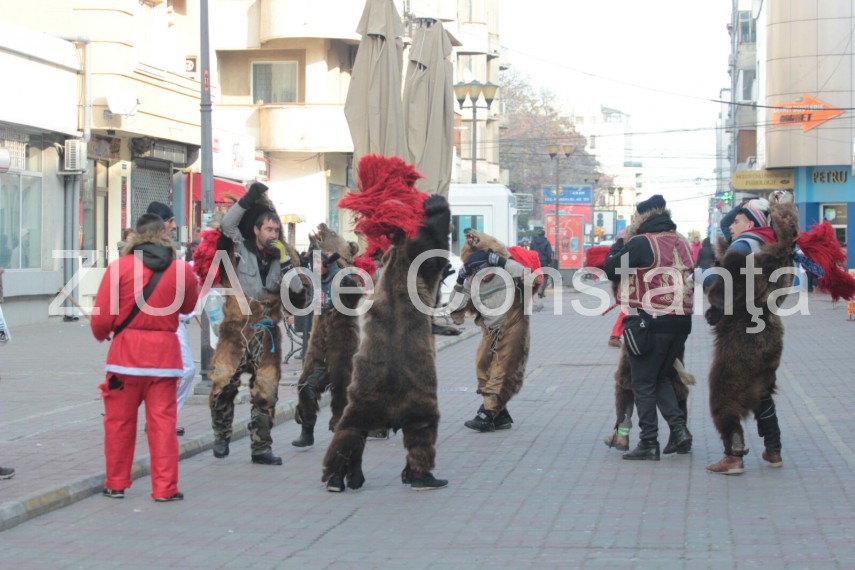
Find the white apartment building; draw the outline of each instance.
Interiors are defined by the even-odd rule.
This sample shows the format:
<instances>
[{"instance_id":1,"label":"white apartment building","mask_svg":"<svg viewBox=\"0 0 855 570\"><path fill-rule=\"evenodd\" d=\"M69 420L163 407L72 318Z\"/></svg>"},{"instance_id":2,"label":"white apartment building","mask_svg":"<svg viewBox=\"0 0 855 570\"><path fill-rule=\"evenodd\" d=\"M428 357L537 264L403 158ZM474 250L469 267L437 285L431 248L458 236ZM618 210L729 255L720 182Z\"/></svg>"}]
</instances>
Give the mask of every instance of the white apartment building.
<instances>
[{"instance_id":1,"label":"white apartment building","mask_svg":"<svg viewBox=\"0 0 855 570\"><path fill-rule=\"evenodd\" d=\"M344 232L350 227L335 207L340 197L357 186L353 180L352 143L343 112L359 38L356 29L366 2L362 0L208 0L210 74L204 79L200 66L200 0L40 0L36 11L29 0L6 0L0 20L0 55L21 89L0 89L0 148L10 148L15 159L8 173L0 173L0 233L10 252L0 248L0 264L6 265L4 309L12 325L48 320L50 304L57 292L80 269L81 281L74 290L75 301L89 306L107 263L116 256L122 228L131 226L153 199L172 205L179 225L179 240L188 241L201 226L200 160L200 93L203 80L210 81L212 100L214 197L217 207L228 206L227 193L240 194L248 180L265 180L278 210L291 225L299 249L306 245L309 231L322 221ZM420 17L441 20L452 38L455 81L499 82L498 0L393 0L409 34ZM477 182L499 182L498 143L501 102L497 99L489 112L477 111ZM467 106L455 116L455 157L451 182L470 182L473 151L471 109ZM72 251L71 259L53 259L53 249Z\"/></svg>"}]
</instances>

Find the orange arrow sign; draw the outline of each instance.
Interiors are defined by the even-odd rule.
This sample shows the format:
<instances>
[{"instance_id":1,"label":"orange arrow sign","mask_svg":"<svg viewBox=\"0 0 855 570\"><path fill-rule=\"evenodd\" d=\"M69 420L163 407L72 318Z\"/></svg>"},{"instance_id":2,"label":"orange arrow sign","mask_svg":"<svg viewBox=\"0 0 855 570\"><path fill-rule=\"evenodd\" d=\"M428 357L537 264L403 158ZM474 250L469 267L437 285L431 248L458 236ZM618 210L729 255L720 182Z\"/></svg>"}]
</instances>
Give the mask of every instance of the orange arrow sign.
<instances>
[{"instance_id":1,"label":"orange arrow sign","mask_svg":"<svg viewBox=\"0 0 855 570\"><path fill-rule=\"evenodd\" d=\"M843 110L833 107L811 96L803 95L801 101L777 105L774 107L782 110L773 112L773 126L803 125L803 133L817 127L827 121L843 114Z\"/></svg>"}]
</instances>

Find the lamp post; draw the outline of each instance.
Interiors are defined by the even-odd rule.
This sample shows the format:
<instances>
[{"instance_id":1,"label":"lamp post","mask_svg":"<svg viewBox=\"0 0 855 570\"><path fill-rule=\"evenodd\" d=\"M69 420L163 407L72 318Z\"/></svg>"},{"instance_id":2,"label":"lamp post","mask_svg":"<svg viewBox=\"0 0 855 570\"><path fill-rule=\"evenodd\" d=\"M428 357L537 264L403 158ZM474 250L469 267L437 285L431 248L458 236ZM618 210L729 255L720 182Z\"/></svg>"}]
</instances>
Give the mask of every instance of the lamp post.
<instances>
[{"instance_id":1,"label":"lamp post","mask_svg":"<svg viewBox=\"0 0 855 570\"><path fill-rule=\"evenodd\" d=\"M560 220L559 199L560 195L559 176L559 162L560 154L563 153L568 160L574 151L574 145L553 145L547 146L547 151L551 159L555 160L555 189L554 193L555 219L554 223L555 225L554 258L556 261L556 269L560 269L560 226L559 222Z\"/></svg>"},{"instance_id":2,"label":"lamp post","mask_svg":"<svg viewBox=\"0 0 855 570\"><path fill-rule=\"evenodd\" d=\"M453 88L454 93L462 112L467 96L470 99L472 111L471 158L472 166L471 183L476 185L477 181L477 102L482 94L486 103L486 107L480 107L489 110L498 90L498 85L488 82L484 84L474 80L468 83L458 82Z\"/></svg>"}]
</instances>

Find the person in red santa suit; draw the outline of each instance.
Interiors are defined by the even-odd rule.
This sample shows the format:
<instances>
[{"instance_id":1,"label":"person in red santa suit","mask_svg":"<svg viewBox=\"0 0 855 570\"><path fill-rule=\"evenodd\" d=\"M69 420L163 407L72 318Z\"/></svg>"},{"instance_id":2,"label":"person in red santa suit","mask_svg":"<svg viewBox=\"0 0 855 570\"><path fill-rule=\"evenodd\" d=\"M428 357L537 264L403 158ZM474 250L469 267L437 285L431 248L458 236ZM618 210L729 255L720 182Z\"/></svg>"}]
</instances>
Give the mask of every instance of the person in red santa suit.
<instances>
[{"instance_id":1,"label":"person in red santa suit","mask_svg":"<svg viewBox=\"0 0 855 570\"><path fill-rule=\"evenodd\" d=\"M110 264L99 286L91 319L91 329L97 341L112 340L107 357L105 382L99 386L105 406L104 415L106 478L102 495L112 498L124 498L124 491L131 486L131 474L137 430L138 407L144 402L150 458L152 497L157 502L183 500L183 494L178 491L178 443L176 433L176 387L182 372L181 350L175 333L179 315L192 312L198 297L198 282L191 268L184 261L175 261L175 247L161 218L154 214L145 214L137 221L136 234L127 246L128 255L124 255Z\"/></svg>"}]
</instances>

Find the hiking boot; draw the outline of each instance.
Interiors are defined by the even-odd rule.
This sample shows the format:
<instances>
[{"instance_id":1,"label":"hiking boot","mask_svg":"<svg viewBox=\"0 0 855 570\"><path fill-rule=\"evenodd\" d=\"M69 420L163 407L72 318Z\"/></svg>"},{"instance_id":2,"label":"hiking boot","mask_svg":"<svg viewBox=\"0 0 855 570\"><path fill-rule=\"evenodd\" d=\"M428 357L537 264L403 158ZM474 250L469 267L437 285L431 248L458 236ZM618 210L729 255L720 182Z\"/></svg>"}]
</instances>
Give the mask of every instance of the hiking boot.
<instances>
[{"instance_id":1,"label":"hiking boot","mask_svg":"<svg viewBox=\"0 0 855 570\"><path fill-rule=\"evenodd\" d=\"M6 468L0 467L0 480L4 480L12 478L15 474L15 470L12 468Z\"/></svg>"},{"instance_id":2,"label":"hiking boot","mask_svg":"<svg viewBox=\"0 0 855 570\"><path fill-rule=\"evenodd\" d=\"M496 430L503 430L510 429L513 423L512 418L507 410L508 409L503 409L496 417L494 421L494 426Z\"/></svg>"},{"instance_id":3,"label":"hiking boot","mask_svg":"<svg viewBox=\"0 0 855 570\"><path fill-rule=\"evenodd\" d=\"M623 460L641 460L660 461L660 449L657 441L648 442L641 440L635 449L621 456Z\"/></svg>"},{"instance_id":4,"label":"hiking boot","mask_svg":"<svg viewBox=\"0 0 855 570\"><path fill-rule=\"evenodd\" d=\"M608 344L609 347L614 347L618 348L622 347L620 338L616 336L610 336L607 344Z\"/></svg>"},{"instance_id":5,"label":"hiking boot","mask_svg":"<svg viewBox=\"0 0 855 570\"><path fill-rule=\"evenodd\" d=\"M327 492L344 492L345 488L344 478L339 475L335 474L330 477L327 483Z\"/></svg>"},{"instance_id":6,"label":"hiking boot","mask_svg":"<svg viewBox=\"0 0 855 570\"><path fill-rule=\"evenodd\" d=\"M449 484L447 480L436 479L430 472L420 474L413 470L411 478L411 489L415 491L431 490L438 489L445 487Z\"/></svg>"},{"instance_id":7,"label":"hiking boot","mask_svg":"<svg viewBox=\"0 0 855 570\"><path fill-rule=\"evenodd\" d=\"M271 465L276 465L278 466L283 464L281 457L276 456L270 451L266 452L266 453L258 455L252 455L252 464Z\"/></svg>"},{"instance_id":8,"label":"hiking boot","mask_svg":"<svg viewBox=\"0 0 855 570\"><path fill-rule=\"evenodd\" d=\"M120 499L124 499L125 497L124 490L116 490L110 489L105 487L102 491L102 495L109 498Z\"/></svg>"},{"instance_id":9,"label":"hiking boot","mask_svg":"<svg viewBox=\"0 0 855 570\"><path fill-rule=\"evenodd\" d=\"M166 502L181 501L185 498L182 492L177 492L173 495L168 497L162 497L153 499L156 502Z\"/></svg>"},{"instance_id":10,"label":"hiking boot","mask_svg":"<svg viewBox=\"0 0 855 570\"><path fill-rule=\"evenodd\" d=\"M742 457L739 456L725 455L719 462L706 466L706 471L713 474L734 475L738 475L744 473L744 466Z\"/></svg>"},{"instance_id":11,"label":"hiking boot","mask_svg":"<svg viewBox=\"0 0 855 570\"><path fill-rule=\"evenodd\" d=\"M605 445L610 448L614 448L620 451L629 451L629 439L628 432L626 435L622 435L619 430L615 430L611 435L606 437L604 440Z\"/></svg>"},{"instance_id":12,"label":"hiking boot","mask_svg":"<svg viewBox=\"0 0 855 570\"><path fill-rule=\"evenodd\" d=\"M301 428L301 433L299 437L292 442L292 446L303 448L313 446L314 442L313 429L304 425Z\"/></svg>"},{"instance_id":13,"label":"hiking boot","mask_svg":"<svg viewBox=\"0 0 855 570\"><path fill-rule=\"evenodd\" d=\"M490 432L495 431L496 427L492 413L482 408L473 419L465 422L464 425L469 428L481 432Z\"/></svg>"},{"instance_id":14,"label":"hiking boot","mask_svg":"<svg viewBox=\"0 0 855 570\"><path fill-rule=\"evenodd\" d=\"M783 463L780 451L771 451L765 450L762 455L762 459L769 463L770 467L777 468L782 467Z\"/></svg>"},{"instance_id":15,"label":"hiking boot","mask_svg":"<svg viewBox=\"0 0 855 570\"><path fill-rule=\"evenodd\" d=\"M215 458L224 458L229 455L229 444L230 440L227 438L216 438L214 443L213 450L213 454Z\"/></svg>"},{"instance_id":16,"label":"hiking boot","mask_svg":"<svg viewBox=\"0 0 855 570\"><path fill-rule=\"evenodd\" d=\"M674 427L671 430L668 442L662 453L667 455L675 453L680 454L685 454L690 453L693 439L691 434L685 425L681 424Z\"/></svg>"}]
</instances>

